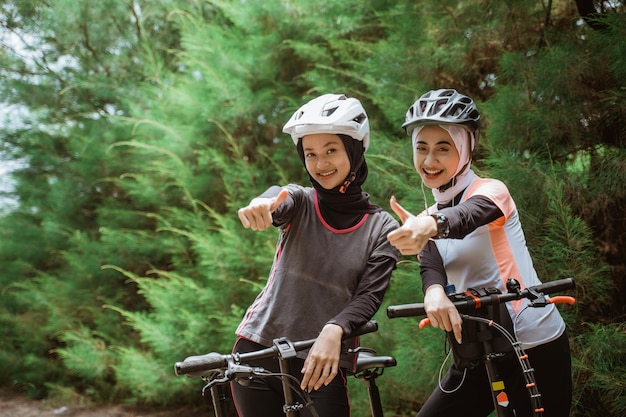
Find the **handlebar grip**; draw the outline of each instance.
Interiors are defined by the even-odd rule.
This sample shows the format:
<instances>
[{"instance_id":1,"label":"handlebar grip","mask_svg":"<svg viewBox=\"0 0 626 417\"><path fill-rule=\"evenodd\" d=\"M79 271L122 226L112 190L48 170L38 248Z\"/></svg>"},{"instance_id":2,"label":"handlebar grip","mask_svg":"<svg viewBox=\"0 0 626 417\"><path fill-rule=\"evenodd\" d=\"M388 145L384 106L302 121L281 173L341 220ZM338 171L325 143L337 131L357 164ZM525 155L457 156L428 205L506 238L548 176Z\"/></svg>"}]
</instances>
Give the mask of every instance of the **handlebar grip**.
<instances>
[{"instance_id":1,"label":"handlebar grip","mask_svg":"<svg viewBox=\"0 0 626 417\"><path fill-rule=\"evenodd\" d=\"M377 321L373 320L370 320L360 327L356 329L351 333L345 337L343 338L350 338L355 337L369 333L376 332L378 329L378 325Z\"/></svg>"},{"instance_id":2,"label":"handlebar grip","mask_svg":"<svg viewBox=\"0 0 626 417\"><path fill-rule=\"evenodd\" d=\"M544 294L550 294L576 288L575 287L575 282L573 278L566 278L558 280L549 282L541 284L533 288L536 289L535 290Z\"/></svg>"},{"instance_id":3,"label":"handlebar grip","mask_svg":"<svg viewBox=\"0 0 626 417\"><path fill-rule=\"evenodd\" d=\"M175 363L175 373L177 376L184 375L191 377L199 377L211 371L223 369L228 366L228 355L224 355L212 352L204 355L194 356L187 357L184 361Z\"/></svg>"},{"instance_id":4,"label":"handlebar grip","mask_svg":"<svg viewBox=\"0 0 626 417\"><path fill-rule=\"evenodd\" d=\"M426 315L425 309L423 303L414 303L410 304L406 304L393 306L387 306L387 315L389 318L406 317L411 317L415 316Z\"/></svg>"},{"instance_id":5,"label":"handlebar grip","mask_svg":"<svg viewBox=\"0 0 626 417\"><path fill-rule=\"evenodd\" d=\"M549 298L549 302L553 304L567 304L574 305L576 302L575 298L568 296L555 296Z\"/></svg>"}]
</instances>

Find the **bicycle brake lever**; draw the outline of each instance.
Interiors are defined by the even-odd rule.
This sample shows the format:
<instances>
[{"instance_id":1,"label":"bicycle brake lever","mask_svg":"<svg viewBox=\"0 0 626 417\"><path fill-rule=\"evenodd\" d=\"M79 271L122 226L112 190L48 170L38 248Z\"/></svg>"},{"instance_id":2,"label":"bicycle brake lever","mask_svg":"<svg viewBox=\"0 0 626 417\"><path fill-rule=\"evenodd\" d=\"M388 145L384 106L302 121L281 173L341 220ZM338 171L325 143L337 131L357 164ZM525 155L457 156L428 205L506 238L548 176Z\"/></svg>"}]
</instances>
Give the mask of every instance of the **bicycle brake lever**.
<instances>
[{"instance_id":1,"label":"bicycle brake lever","mask_svg":"<svg viewBox=\"0 0 626 417\"><path fill-rule=\"evenodd\" d=\"M527 288L528 294L529 292L528 298L530 301L529 305L532 307L544 307L550 303L543 293L536 291L534 288L531 287Z\"/></svg>"},{"instance_id":2,"label":"bicycle brake lever","mask_svg":"<svg viewBox=\"0 0 626 417\"><path fill-rule=\"evenodd\" d=\"M226 383L230 380L228 376L224 376L221 378L215 377L209 380L208 381L206 385L202 388L202 394L204 397L206 389L209 389L215 385L220 384ZM204 378L202 378L206 381L208 380ZM221 374L219 375L223 375L225 374Z\"/></svg>"},{"instance_id":3,"label":"bicycle brake lever","mask_svg":"<svg viewBox=\"0 0 626 417\"><path fill-rule=\"evenodd\" d=\"M234 364L230 364L225 372L226 378L231 379L245 377L250 377L262 375L269 373L264 368L260 367L252 367L245 365Z\"/></svg>"},{"instance_id":4,"label":"bicycle brake lever","mask_svg":"<svg viewBox=\"0 0 626 417\"><path fill-rule=\"evenodd\" d=\"M204 396L205 390L215 385L229 382L229 381L241 378L251 378L255 376L261 376L268 373L268 371L261 367L253 367L231 363L223 373L211 378L203 388L202 393ZM207 378L202 378L206 381L207 381Z\"/></svg>"},{"instance_id":5,"label":"bicycle brake lever","mask_svg":"<svg viewBox=\"0 0 626 417\"><path fill-rule=\"evenodd\" d=\"M347 352L345 353L352 354L357 354L361 352L367 353L376 354L376 351L374 349L368 348L363 347L359 346L360 347L347 349Z\"/></svg>"}]
</instances>

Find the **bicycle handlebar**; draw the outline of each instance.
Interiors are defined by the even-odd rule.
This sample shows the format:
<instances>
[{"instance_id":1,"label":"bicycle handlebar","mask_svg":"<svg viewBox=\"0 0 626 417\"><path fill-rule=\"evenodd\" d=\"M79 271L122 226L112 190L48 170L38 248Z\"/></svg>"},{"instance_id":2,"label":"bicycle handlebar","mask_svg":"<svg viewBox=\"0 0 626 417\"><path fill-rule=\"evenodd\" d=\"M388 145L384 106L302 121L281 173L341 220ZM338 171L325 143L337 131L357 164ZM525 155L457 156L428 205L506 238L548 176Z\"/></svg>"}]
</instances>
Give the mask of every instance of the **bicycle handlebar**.
<instances>
[{"instance_id":1,"label":"bicycle handlebar","mask_svg":"<svg viewBox=\"0 0 626 417\"><path fill-rule=\"evenodd\" d=\"M292 343L286 340L284 345L278 338L276 343L271 347L265 348L257 351L245 353L222 354L213 352L207 354L187 357L181 362L176 362L174 368L176 376L185 375L191 377L197 377L212 371L219 371L233 366L232 363L238 363L277 356L283 347L300 351L309 348L315 343L315 339L294 342ZM378 331L378 324L375 320L370 320L350 334L342 338L345 339L356 337L365 334ZM244 367L242 369L250 373L257 371L262 372L262 368L257 368Z\"/></svg>"},{"instance_id":2,"label":"bicycle handlebar","mask_svg":"<svg viewBox=\"0 0 626 417\"><path fill-rule=\"evenodd\" d=\"M530 299L533 305L538 306L544 306L548 303L554 303L563 302L571 304L575 302L573 298L560 296L550 299L546 299L543 295L562 291L575 288L575 283L573 278L566 278L526 288L525 290L510 291L504 294L492 294L478 297L465 294L454 294L449 297L460 312L465 312L478 309L485 306L526 298ZM387 316L391 318L421 316L427 315L423 303L412 303L387 307Z\"/></svg>"}]
</instances>

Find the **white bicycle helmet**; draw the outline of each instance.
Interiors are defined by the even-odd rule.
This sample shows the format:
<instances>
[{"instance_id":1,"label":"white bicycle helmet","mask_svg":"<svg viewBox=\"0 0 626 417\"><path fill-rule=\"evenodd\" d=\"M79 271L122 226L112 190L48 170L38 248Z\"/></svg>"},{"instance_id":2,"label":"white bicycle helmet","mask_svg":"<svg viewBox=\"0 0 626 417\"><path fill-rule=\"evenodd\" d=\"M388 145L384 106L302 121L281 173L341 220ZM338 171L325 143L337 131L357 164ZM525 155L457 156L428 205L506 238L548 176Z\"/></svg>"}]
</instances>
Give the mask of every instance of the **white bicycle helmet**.
<instances>
[{"instance_id":1,"label":"white bicycle helmet","mask_svg":"<svg viewBox=\"0 0 626 417\"><path fill-rule=\"evenodd\" d=\"M474 102L471 98L462 94L453 89L440 89L429 91L420 97L408 110L406 114L406 121L402 126L410 137L414 129L419 126L430 125L459 125L475 135L473 146L476 147L480 126L480 115Z\"/></svg>"},{"instance_id":2,"label":"white bicycle helmet","mask_svg":"<svg viewBox=\"0 0 626 417\"><path fill-rule=\"evenodd\" d=\"M369 123L367 115L359 100L352 98L348 98L342 94L325 94L310 101L299 108L292 116L283 128L283 132L290 134L295 144L305 135L323 133L348 135L354 139L362 142L365 152L369 146Z\"/></svg>"}]
</instances>

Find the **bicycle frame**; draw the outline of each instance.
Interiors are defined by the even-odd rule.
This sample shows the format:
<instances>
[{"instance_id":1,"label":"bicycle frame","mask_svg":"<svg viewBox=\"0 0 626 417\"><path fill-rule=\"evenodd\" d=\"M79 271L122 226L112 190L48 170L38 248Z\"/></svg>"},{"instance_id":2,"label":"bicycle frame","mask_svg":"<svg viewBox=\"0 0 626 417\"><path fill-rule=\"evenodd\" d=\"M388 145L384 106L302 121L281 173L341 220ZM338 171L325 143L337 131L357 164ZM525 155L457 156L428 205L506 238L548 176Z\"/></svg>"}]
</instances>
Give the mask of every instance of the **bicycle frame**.
<instances>
[{"instance_id":1,"label":"bicycle frame","mask_svg":"<svg viewBox=\"0 0 626 417\"><path fill-rule=\"evenodd\" d=\"M175 363L175 375L185 375L189 377L200 377L207 383L202 391L203 396L208 388L212 397L212 402L216 417L226 417L225 396L221 386L233 380L244 378L257 378L280 377L283 385L284 402L283 411L288 417L298 417L303 407L308 407L312 414L317 417L317 413L307 393L302 391L298 385L289 384L289 359L295 357L297 351L309 348L314 344L315 339L297 342L292 342L286 338L275 339L272 347L253 352L222 355L214 352L204 355L187 357L184 361ZM388 356L374 356L371 350L359 347L353 350L346 350L346 353L354 353L358 354L356 371L352 375L361 380L367 387L372 417L383 417L382 406L375 379L382 374L382 369L396 365L395 358ZM247 361L272 357L279 361L280 375L269 373L261 368L250 367L242 364ZM374 321L370 321L345 339L376 331L379 325ZM296 397L304 401L296 401ZM212 373L211 377L206 375Z\"/></svg>"},{"instance_id":2,"label":"bicycle frame","mask_svg":"<svg viewBox=\"0 0 626 417\"><path fill-rule=\"evenodd\" d=\"M508 293L504 294L487 291L488 295L478 296L474 293L469 291L459 294L450 294L449 297L459 312L471 312L490 305L495 305L510 301L529 298L531 307L542 307L552 303L561 303L574 304L576 299L566 296L547 297L544 295L575 288L574 278L565 278L521 290L519 283L515 280L508 280L507 287ZM491 320L466 314L461 314L462 320L474 320L479 322L482 331L489 326L495 328L507 337L513 347L521 366L529 393L534 415L539 417L544 410L541 406L541 397L534 380L534 373L527 356L524 352L519 341L504 328ZM490 340L486 338L482 343L483 355L483 362L486 368L488 378L495 411L498 417L510 417L512 412L508 405L508 397L505 386L498 373L495 360L499 353L494 352ZM387 314L389 318L420 316L427 315L423 303L414 303L387 307ZM431 322L426 318L420 321L419 327L423 328Z\"/></svg>"}]
</instances>

